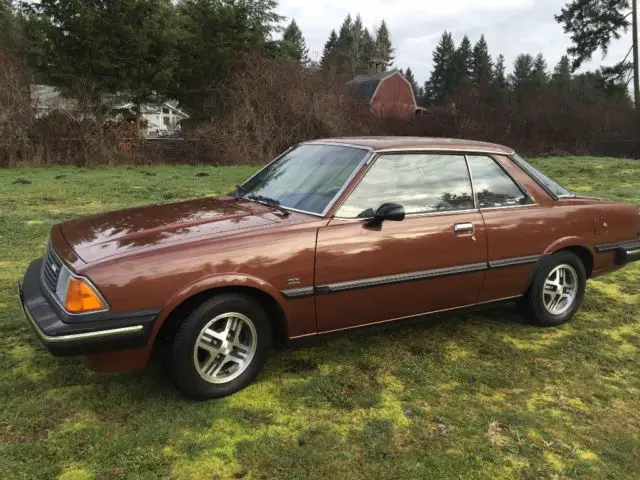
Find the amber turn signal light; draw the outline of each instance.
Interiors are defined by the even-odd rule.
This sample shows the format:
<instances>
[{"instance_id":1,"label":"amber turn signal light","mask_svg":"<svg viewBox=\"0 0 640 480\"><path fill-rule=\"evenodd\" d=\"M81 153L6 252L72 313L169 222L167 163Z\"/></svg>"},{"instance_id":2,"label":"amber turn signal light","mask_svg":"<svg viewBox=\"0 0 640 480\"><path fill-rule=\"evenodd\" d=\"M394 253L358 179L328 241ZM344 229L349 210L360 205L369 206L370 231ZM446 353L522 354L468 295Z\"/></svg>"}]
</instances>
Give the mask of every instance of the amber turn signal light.
<instances>
[{"instance_id":1,"label":"amber turn signal light","mask_svg":"<svg viewBox=\"0 0 640 480\"><path fill-rule=\"evenodd\" d=\"M65 309L71 313L80 313L98 310L102 310L106 307L100 297L91 285L81 278L70 278L68 285L67 294L65 302Z\"/></svg>"}]
</instances>

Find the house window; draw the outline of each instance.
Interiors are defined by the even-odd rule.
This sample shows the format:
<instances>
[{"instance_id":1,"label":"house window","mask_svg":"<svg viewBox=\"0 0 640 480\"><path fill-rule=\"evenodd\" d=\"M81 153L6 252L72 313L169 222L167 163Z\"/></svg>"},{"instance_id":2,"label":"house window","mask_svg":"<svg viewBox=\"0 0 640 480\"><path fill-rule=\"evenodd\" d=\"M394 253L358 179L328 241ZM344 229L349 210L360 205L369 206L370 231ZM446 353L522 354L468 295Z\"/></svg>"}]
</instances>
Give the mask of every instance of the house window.
<instances>
[{"instance_id":1,"label":"house window","mask_svg":"<svg viewBox=\"0 0 640 480\"><path fill-rule=\"evenodd\" d=\"M163 120L164 125L168 127L170 124L170 118L169 116L165 116L164 115Z\"/></svg>"},{"instance_id":2,"label":"house window","mask_svg":"<svg viewBox=\"0 0 640 480\"><path fill-rule=\"evenodd\" d=\"M165 114L169 114L170 112L169 108L163 107L162 111L164 115Z\"/></svg>"}]
</instances>

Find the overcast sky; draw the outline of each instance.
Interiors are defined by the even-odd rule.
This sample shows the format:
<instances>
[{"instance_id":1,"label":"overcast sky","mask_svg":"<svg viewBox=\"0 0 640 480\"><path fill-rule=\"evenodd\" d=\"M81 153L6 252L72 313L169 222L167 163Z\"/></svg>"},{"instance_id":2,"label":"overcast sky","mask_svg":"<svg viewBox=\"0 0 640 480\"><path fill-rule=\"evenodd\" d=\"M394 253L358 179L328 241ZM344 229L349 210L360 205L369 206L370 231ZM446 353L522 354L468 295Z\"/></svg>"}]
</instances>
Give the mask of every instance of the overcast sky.
<instances>
[{"instance_id":1,"label":"overcast sky","mask_svg":"<svg viewBox=\"0 0 640 480\"><path fill-rule=\"evenodd\" d=\"M451 31L457 44L466 32L474 44L484 32L493 59L501 52L506 58L509 71L516 56L520 53L543 54L551 68L555 65L569 44L569 38L555 21L554 16L566 2L562 0L279 0L279 13L290 19L295 18L304 34L312 59L318 59L332 28L338 29L347 13L360 14L366 27L372 30L383 18L388 23L395 52L394 66L405 69L411 67L419 84L423 83L430 73L432 66L432 53L443 30ZM631 32L611 46L608 56L603 60L599 52L585 68L594 69L603 64L615 64L625 56L631 45Z\"/></svg>"}]
</instances>

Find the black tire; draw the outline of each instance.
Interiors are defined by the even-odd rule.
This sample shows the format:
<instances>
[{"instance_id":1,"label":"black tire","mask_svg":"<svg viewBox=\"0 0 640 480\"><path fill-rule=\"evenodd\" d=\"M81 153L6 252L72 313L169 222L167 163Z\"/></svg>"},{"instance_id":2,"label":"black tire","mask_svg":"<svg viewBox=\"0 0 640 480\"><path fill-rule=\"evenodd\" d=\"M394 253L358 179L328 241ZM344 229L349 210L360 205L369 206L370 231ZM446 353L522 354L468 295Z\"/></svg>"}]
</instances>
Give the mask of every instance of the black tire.
<instances>
[{"instance_id":1,"label":"black tire","mask_svg":"<svg viewBox=\"0 0 640 480\"><path fill-rule=\"evenodd\" d=\"M271 344L272 337L271 326L267 315L261 304L249 296L237 293L224 293L213 297L205 301L190 314L179 326L171 344L170 361L170 370L175 383L182 392L191 397L202 400L224 397L242 389L254 380L263 367ZM253 324L257 336L253 356L241 374L225 383L212 383L204 379L199 372L194 361L194 352L200 333L212 319L229 312L242 314Z\"/></svg>"},{"instance_id":2,"label":"black tire","mask_svg":"<svg viewBox=\"0 0 640 480\"><path fill-rule=\"evenodd\" d=\"M544 259L541 265L539 265L527 293L523 298L520 303L523 312L530 321L541 326L557 326L568 322L582 305L584 299L586 284L586 270L580 258L572 252L566 251L561 251ZM573 268L577 276L576 294L567 310L559 314L552 314L545 305L545 299L543 291L546 281L553 270L562 265L567 265Z\"/></svg>"}]
</instances>

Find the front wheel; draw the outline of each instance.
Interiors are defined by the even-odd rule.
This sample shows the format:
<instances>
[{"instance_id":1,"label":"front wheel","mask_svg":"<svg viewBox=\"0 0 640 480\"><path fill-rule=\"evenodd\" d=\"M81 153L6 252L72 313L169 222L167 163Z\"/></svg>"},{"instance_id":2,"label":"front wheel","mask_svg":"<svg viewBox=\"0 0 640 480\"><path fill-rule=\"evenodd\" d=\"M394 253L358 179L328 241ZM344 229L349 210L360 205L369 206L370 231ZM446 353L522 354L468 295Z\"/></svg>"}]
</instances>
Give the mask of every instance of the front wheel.
<instances>
[{"instance_id":1,"label":"front wheel","mask_svg":"<svg viewBox=\"0 0 640 480\"><path fill-rule=\"evenodd\" d=\"M556 253L545 260L536 273L528 292L522 302L528 317L534 322L543 326L554 326L562 324L570 320L583 303L586 285L586 270L580 258L572 252L565 251Z\"/></svg>"},{"instance_id":2,"label":"front wheel","mask_svg":"<svg viewBox=\"0 0 640 480\"><path fill-rule=\"evenodd\" d=\"M231 394L247 386L257 375L263 367L271 341L271 330L267 315L260 303L245 295L233 293L225 293L209 299L196 308L180 326L173 340L171 351L171 369L174 380L180 389L189 396L200 399L217 398Z\"/></svg>"}]
</instances>

